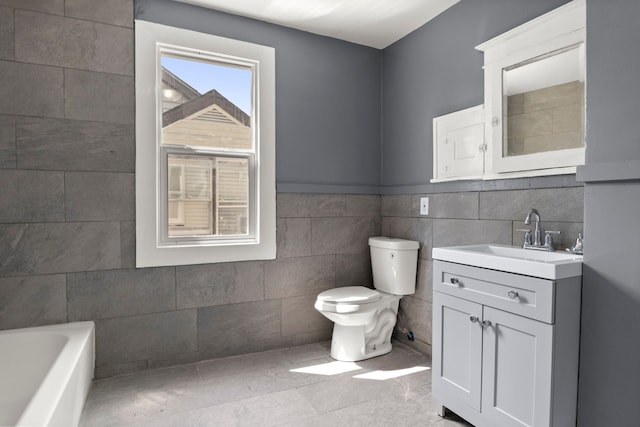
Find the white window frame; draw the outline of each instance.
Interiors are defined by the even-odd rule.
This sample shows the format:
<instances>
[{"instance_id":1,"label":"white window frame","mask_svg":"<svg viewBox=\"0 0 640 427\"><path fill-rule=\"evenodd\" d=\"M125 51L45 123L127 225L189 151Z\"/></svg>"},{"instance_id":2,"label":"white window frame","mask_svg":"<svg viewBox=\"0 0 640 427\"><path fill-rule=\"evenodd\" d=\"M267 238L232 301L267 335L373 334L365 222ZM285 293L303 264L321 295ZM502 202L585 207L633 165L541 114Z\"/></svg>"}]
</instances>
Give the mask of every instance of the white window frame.
<instances>
[{"instance_id":1,"label":"white window frame","mask_svg":"<svg viewBox=\"0 0 640 427\"><path fill-rule=\"evenodd\" d=\"M183 265L252 260L275 259L276 253L275 133L275 53L274 48L153 23L136 19L135 24L136 53L135 58L136 113L136 267ZM253 71L253 110L250 115L252 119L253 160L250 164L250 200L249 217L253 216L251 231L247 236L212 236L208 238L165 238L168 219L166 165L166 151L160 146L162 109L159 97L161 85L160 54L173 49L209 58L215 57L231 64L250 65Z\"/></svg>"}]
</instances>

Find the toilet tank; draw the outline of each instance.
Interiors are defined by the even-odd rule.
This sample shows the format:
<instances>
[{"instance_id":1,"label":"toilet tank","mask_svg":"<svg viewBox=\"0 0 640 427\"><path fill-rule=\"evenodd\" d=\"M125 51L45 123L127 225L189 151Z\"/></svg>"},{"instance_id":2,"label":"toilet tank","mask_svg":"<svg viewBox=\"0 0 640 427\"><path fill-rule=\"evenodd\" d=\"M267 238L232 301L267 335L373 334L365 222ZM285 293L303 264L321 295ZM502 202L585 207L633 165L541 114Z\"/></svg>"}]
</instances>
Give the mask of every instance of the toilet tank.
<instances>
[{"instance_id":1,"label":"toilet tank","mask_svg":"<svg viewBox=\"0 0 640 427\"><path fill-rule=\"evenodd\" d=\"M371 237L369 240L374 287L381 291L396 295L409 295L415 292L417 261L419 243L415 241L399 239L387 237Z\"/></svg>"}]
</instances>

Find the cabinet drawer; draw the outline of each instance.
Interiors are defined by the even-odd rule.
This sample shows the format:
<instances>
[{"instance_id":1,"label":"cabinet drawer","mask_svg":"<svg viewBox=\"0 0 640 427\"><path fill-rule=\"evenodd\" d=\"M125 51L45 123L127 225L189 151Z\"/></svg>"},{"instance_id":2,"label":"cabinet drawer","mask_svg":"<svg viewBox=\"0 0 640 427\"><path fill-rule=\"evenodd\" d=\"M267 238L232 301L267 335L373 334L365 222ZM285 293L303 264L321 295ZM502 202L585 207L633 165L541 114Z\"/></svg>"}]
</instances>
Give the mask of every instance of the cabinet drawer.
<instances>
[{"instance_id":1,"label":"cabinet drawer","mask_svg":"<svg viewBox=\"0 0 640 427\"><path fill-rule=\"evenodd\" d=\"M516 314L548 323L554 323L554 309L555 281L508 273L442 261L434 260L433 290L436 291L470 300Z\"/></svg>"}]
</instances>

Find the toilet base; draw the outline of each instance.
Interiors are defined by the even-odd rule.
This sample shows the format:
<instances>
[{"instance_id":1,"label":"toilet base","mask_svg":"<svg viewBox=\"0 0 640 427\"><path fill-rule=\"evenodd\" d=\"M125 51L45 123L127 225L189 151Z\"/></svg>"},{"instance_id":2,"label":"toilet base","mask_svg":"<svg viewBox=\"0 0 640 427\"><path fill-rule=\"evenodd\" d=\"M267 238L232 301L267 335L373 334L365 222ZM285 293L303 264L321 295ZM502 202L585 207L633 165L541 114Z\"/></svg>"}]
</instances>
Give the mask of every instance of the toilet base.
<instances>
[{"instance_id":1,"label":"toilet base","mask_svg":"<svg viewBox=\"0 0 640 427\"><path fill-rule=\"evenodd\" d=\"M330 354L333 359L340 361L345 361L354 362L364 360L392 352L392 346L390 342L376 347L369 352L365 352L362 346L359 345L355 346L341 344L345 341L336 340L332 337L331 352ZM335 326L334 328L334 336L335 334Z\"/></svg>"},{"instance_id":2,"label":"toilet base","mask_svg":"<svg viewBox=\"0 0 640 427\"><path fill-rule=\"evenodd\" d=\"M388 353L392 350L391 337L396 322L398 302L396 299L391 305L391 307L383 309L375 316L377 323L373 327L361 326L347 326L338 324L334 324L331 348L331 357L339 361L349 361L353 362L367 359Z\"/></svg>"}]
</instances>

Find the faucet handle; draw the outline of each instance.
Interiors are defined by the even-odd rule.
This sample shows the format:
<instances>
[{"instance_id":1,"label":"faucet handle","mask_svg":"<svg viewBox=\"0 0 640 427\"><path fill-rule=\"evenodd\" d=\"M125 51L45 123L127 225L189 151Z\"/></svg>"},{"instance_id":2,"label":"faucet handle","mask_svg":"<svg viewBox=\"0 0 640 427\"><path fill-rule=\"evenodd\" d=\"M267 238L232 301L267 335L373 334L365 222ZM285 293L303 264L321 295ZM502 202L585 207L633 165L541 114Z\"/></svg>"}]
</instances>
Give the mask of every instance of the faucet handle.
<instances>
[{"instance_id":1,"label":"faucet handle","mask_svg":"<svg viewBox=\"0 0 640 427\"><path fill-rule=\"evenodd\" d=\"M544 246L548 248L549 250L554 251L552 234L558 235L561 234L561 231L548 230L546 231L545 232L545 239Z\"/></svg>"},{"instance_id":2,"label":"faucet handle","mask_svg":"<svg viewBox=\"0 0 640 427\"><path fill-rule=\"evenodd\" d=\"M524 232L524 243L523 247L525 246L529 246L532 244L531 235L531 230L529 229L515 229L518 231Z\"/></svg>"},{"instance_id":3,"label":"faucet handle","mask_svg":"<svg viewBox=\"0 0 640 427\"><path fill-rule=\"evenodd\" d=\"M570 253L582 255L584 252L583 253L584 246L582 233L580 232L573 247L565 249L567 250L565 251L571 252Z\"/></svg>"}]
</instances>

